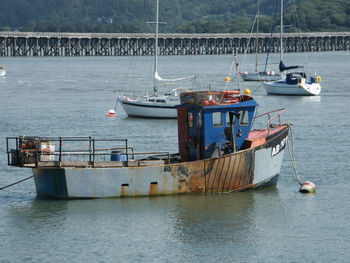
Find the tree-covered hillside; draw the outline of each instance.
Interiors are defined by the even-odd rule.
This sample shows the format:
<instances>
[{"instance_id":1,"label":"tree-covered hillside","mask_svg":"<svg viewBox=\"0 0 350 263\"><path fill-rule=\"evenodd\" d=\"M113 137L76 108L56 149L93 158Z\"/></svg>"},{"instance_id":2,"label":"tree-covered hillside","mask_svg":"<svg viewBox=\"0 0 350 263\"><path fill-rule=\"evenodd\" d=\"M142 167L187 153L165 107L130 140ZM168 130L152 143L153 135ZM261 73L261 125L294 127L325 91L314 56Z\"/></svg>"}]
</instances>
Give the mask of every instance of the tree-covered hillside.
<instances>
[{"instance_id":1,"label":"tree-covered hillside","mask_svg":"<svg viewBox=\"0 0 350 263\"><path fill-rule=\"evenodd\" d=\"M145 22L154 21L156 0L0 0L0 30L79 32L153 32L153 26ZM159 20L168 23L160 26L160 32L191 32L200 33L209 32L213 33L228 32L250 32L257 9L257 0L160 0L160 9ZM299 30L298 20L303 31L350 31L350 9L349 0L285 0L285 19L286 29L292 31ZM275 5L277 0L260 0L261 4L260 30L270 32Z\"/></svg>"}]
</instances>

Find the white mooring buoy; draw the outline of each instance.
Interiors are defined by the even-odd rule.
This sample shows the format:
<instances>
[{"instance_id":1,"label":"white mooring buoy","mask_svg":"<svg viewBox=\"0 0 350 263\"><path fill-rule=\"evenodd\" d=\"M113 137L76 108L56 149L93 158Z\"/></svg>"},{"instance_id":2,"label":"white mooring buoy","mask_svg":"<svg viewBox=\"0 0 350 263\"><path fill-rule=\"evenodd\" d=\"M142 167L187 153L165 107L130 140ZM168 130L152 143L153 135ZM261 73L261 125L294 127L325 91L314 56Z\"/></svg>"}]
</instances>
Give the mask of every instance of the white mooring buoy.
<instances>
[{"instance_id":1,"label":"white mooring buoy","mask_svg":"<svg viewBox=\"0 0 350 263\"><path fill-rule=\"evenodd\" d=\"M107 116L108 117L115 117L116 115L116 111L112 109L110 109L109 111L108 109Z\"/></svg>"},{"instance_id":2,"label":"white mooring buoy","mask_svg":"<svg viewBox=\"0 0 350 263\"><path fill-rule=\"evenodd\" d=\"M301 186L299 191L303 193L311 193L315 192L316 188L315 184L309 181L305 181Z\"/></svg>"},{"instance_id":3,"label":"white mooring buoy","mask_svg":"<svg viewBox=\"0 0 350 263\"><path fill-rule=\"evenodd\" d=\"M296 167L294 156L294 150L293 135L293 131L291 125L289 125L291 133L291 146L289 140L288 141L288 146L291 159L292 165L296 178L300 185L301 186L299 192L304 193L314 193L316 189L316 188L315 184L309 181L304 181L306 182L302 183L299 177Z\"/></svg>"}]
</instances>

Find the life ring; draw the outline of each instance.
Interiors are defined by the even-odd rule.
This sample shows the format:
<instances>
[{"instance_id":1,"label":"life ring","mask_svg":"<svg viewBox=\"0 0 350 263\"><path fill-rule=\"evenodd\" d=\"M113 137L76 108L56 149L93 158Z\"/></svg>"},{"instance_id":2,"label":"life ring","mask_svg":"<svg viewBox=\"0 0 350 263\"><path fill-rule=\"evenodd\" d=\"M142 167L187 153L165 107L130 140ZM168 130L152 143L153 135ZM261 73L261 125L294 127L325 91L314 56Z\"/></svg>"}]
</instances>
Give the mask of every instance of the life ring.
<instances>
[{"instance_id":1,"label":"life ring","mask_svg":"<svg viewBox=\"0 0 350 263\"><path fill-rule=\"evenodd\" d=\"M319 76L316 77L316 82L319 83L321 82L321 77Z\"/></svg>"}]
</instances>

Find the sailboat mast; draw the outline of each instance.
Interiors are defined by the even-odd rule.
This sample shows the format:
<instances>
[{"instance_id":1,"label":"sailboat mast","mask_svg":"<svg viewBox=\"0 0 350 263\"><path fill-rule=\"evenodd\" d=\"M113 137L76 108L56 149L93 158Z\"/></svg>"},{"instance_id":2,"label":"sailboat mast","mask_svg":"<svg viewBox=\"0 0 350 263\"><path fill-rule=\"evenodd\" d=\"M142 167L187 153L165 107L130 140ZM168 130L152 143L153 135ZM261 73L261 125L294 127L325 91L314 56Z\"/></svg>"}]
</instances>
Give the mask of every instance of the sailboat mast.
<instances>
[{"instance_id":1,"label":"sailboat mast","mask_svg":"<svg viewBox=\"0 0 350 263\"><path fill-rule=\"evenodd\" d=\"M282 61L283 57L283 0L281 0L280 22L280 61Z\"/></svg>"},{"instance_id":2,"label":"sailboat mast","mask_svg":"<svg viewBox=\"0 0 350 263\"><path fill-rule=\"evenodd\" d=\"M257 16L257 23L256 38L256 65L255 70L257 73L258 69L258 54L259 50L258 43L259 35L258 37L259 29L259 21L260 5L260 0L258 0Z\"/></svg>"},{"instance_id":3,"label":"sailboat mast","mask_svg":"<svg viewBox=\"0 0 350 263\"><path fill-rule=\"evenodd\" d=\"M159 16L159 0L157 0L156 3L156 25L155 38L155 42L154 55L155 53L154 62L154 95L157 95L157 90L156 81L155 77L157 73L158 63L158 34Z\"/></svg>"}]
</instances>

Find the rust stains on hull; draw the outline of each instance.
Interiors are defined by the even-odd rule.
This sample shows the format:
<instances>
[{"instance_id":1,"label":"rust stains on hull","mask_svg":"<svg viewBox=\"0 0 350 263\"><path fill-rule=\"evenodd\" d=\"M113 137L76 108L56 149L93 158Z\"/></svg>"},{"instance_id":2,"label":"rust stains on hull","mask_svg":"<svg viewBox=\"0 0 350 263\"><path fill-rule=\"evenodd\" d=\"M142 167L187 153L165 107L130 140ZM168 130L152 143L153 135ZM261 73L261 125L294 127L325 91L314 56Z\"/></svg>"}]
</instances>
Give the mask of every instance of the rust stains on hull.
<instances>
[{"instance_id":1,"label":"rust stains on hull","mask_svg":"<svg viewBox=\"0 0 350 263\"><path fill-rule=\"evenodd\" d=\"M178 182L177 189L173 189L178 193L196 192L195 193L205 192L205 186L204 165L204 161L194 161L196 162L185 163L173 165L169 165L172 176L176 178Z\"/></svg>"},{"instance_id":2,"label":"rust stains on hull","mask_svg":"<svg viewBox=\"0 0 350 263\"><path fill-rule=\"evenodd\" d=\"M149 194L150 196L155 195L159 194L158 193L158 183L156 182L152 182L150 183Z\"/></svg>"},{"instance_id":3,"label":"rust stains on hull","mask_svg":"<svg viewBox=\"0 0 350 263\"><path fill-rule=\"evenodd\" d=\"M218 158L210 160L206 160L205 183L206 181L206 192L214 193L219 192L229 192L243 189L247 187L252 184L253 178L253 174L254 162L253 158L254 154L250 150L242 153L230 155L223 158Z\"/></svg>"},{"instance_id":4,"label":"rust stains on hull","mask_svg":"<svg viewBox=\"0 0 350 263\"><path fill-rule=\"evenodd\" d=\"M194 192L205 192L209 193L228 192L243 190L253 186L254 172L254 149L251 150L224 156L213 159L202 160L189 163L186 163L168 166L173 176L177 178L178 184L177 193Z\"/></svg>"}]
</instances>

